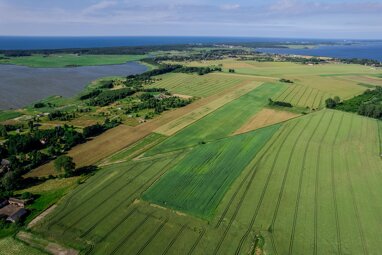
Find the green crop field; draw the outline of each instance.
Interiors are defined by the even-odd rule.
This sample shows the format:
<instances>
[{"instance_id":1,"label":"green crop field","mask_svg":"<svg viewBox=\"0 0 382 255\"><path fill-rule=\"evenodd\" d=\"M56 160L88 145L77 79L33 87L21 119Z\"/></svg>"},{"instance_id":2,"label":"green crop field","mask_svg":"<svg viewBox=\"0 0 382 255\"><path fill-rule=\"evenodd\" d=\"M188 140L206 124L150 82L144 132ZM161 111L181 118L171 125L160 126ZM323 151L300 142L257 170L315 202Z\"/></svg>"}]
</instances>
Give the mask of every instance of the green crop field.
<instances>
[{"instance_id":1,"label":"green crop field","mask_svg":"<svg viewBox=\"0 0 382 255\"><path fill-rule=\"evenodd\" d=\"M204 218L210 218L221 199L231 184L262 147L280 126L276 125L267 128L245 134L224 139L194 148L190 153L144 194L143 198L163 206L167 206L182 211Z\"/></svg>"},{"instance_id":2,"label":"green crop field","mask_svg":"<svg viewBox=\"0 0 382 255\"><path fill-rule=\"evenodd\" d=\"M237 245L231 252L224 241L235 242L231 237L222 239L222 249L228 253L244 253L250 246L253 230L266 236L267 254L377 254L381 246L376 240L375 235L378 228L377 216L382 208L376 205L377 195L381 190L379 177L382 162L379 156L378 135L378 123L374 120L345 113L327 110L285 123L276 140L271 141L270 145L253 165L248 175L254 177L243 179L231 195L226 196L228 204L234 203L234 207L221 204L223 213L216 224L221 226L228 222L227 228L231 228L230 224L237 226L246 226L247 230L237 237Z\"/></svg>"},{"instance_id":3,"label":"green crop field","mask_svg":"<svg viewBox=\"0 0 382 255\"><path fill-rule=\"evenodd\" d=\"M284 85L270 83L266 83L255 89L235 100L227 104L194 123L190 125L158 145L148 152L147 155L152 155L161 152L166 152L189 146L196 145L200 143L225 137L231 134L248 121L249 118L262 109L268 103L268 99L280 92Z\"/></svg>"},{"instance_id":4,"label":"green crop field","mask_svg":"<svg viewBox=\"0 0 382 255\"><path fill-rule=\"evenodd\" d=\"M205 75L174 73L157 76L161 79L149 86L154 87L158 87L165 88L171 92L184 95L202 97L206 97L219 92L225 89L233 86L245 81L245 78L233 76L234 77L229 77L215 73Z\"/></svg>"},{"instance_id":5,"label":"green crop field","mask_svg":"<svg viewBox=\"0 0 382 255\"><path fill-rule=\"evenodd\" d=\"M213 255L228 254L284 255L305 254L379 254L382 247L379 236L382 211L382 122L355 114L322 108L327 97L338 96L345 99L364 92L368 87L359 84L359 79L350 79L358 73L374 78L378 71L361 65L326 64L313 66L291 63L226 60L184 63L188 65L206 66L222 64L224 69L234 68L237 74L215 73L202 76L176 73L163 75L151 86L168 88L172 93L201 97L213 96L214 101L182 109L185 114L174 119L163 116L164 122L154 130L171 130L162 134L152 133L100 162L100 170L82 183L76 183L57 205L56 209L31 229L32 233L78 250L82 254L209 254ZM289 102L298 107L290 111L299 111L303 106L316 110L289 120L275 118L274 125L237 135L236 131L266 117L263 110L268 104L268 98ZM273 83L254 83L256 75L277 77ZM293 80L293 84L277 82L281 78ZM142 127L153 125L156 120L148 120ZM264 251L255 250L259 241ZM217 94L226 89L228 94ZM198 100L208 102L209 97ZM140 125L133 128L139 130Z\"/></svg>"},{"instance_id":6,"label":"green crop field","mask_svg":"<svg viewBox=\"0 0 382 255\"><path fill-rule=\"evenodd\" d=\"M380 171L382 164L380 157L379 122L352 114L328 110L324 110L288 121L283 124L197 146L191 150L163 155L155 159L144 158L105 167L92 178L75 190L60 204L58 209L35 231L48 234L57 240L92 254L246 254L251 251L255 233L264 236L266 254L347 254L355 252L359 254L377 254L382 247L375 237L379 231L378 216L381 212L378 194L381 190ZM209 225L199 218L208 219Z\"/></svg>"},{"instance_id":7,"label":"green crop field","mask_svg":"<svg viewBox=\"0 0 382 255\"><path fill-rule=\"evenodd\" d=\"M0 63L5 64L10 64L23 65L31 67L56 67L79 66L87 66L102 65L117 64L121 64L125 63L129 61L137 61L145 58L145 55L87 55L67 54L63 54L43 55L37 54L32 56L20 57L12 57L8 59L4 59L0 60Z\"/></svg>"}]
</instances>

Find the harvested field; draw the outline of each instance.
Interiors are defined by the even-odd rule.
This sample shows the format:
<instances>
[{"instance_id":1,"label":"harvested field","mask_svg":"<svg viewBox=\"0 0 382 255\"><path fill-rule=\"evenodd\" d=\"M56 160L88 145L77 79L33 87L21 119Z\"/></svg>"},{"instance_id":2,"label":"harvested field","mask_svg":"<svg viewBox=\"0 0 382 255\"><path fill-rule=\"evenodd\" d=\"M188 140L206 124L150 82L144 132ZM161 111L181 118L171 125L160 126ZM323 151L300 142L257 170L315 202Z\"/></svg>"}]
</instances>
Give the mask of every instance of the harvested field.
<instances>
[{"instance_id":1,"label":"harvested field","mask_svg":"<svg viewBox=\"0 0 382 255\"><path fill-rule=\"evenodd\" d=\"M268 126L282 122L300 116L299 114L294 113L286 111L272 109L268 108L265 108L259 112L254 116L246 123L241 127L233 133L235 135L245 133L251 131Z\"/></svg>"}]
</instances>

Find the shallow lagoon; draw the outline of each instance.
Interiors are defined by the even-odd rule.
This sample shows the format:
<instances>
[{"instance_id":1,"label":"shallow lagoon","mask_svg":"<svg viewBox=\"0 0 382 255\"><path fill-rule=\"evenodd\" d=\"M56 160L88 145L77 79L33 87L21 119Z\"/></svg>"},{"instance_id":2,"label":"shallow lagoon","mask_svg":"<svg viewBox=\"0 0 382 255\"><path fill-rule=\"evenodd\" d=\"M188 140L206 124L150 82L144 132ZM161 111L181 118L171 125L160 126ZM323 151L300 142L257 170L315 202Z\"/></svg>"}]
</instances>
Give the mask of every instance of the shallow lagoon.
<instances>
[{"instance_id":1,"label":"shallow lagoon","mask_svg":"<svg viewBox=\"0 0 382 255\"><path fill-rule=\"evenodd\" d=\"M75 95L81 91L92 81L101 77L114 76L124 76L146 72L147 67L136 62L129 62L124 64L118 65L90 66L65 68L34 68L22 66L10 65L0 65L0 110L20 108L50 96L57 95L68 97Z\"/></svg>"}]
</instances>

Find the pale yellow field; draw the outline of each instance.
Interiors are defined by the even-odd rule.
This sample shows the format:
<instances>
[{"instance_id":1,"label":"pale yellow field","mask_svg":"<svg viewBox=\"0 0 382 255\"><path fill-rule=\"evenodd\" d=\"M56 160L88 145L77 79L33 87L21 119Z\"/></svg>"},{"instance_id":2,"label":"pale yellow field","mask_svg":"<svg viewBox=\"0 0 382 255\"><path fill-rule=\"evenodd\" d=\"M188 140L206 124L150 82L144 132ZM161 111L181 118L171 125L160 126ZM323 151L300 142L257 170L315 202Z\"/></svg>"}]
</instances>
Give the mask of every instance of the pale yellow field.
<instances>
[{"instance_id":1,"label":"pale yellow field","mask_svg":"<svg viewBox=\"0 0 382 255\"><path fill-rule=\"evenodd\" d=\"M236 59L225 59L223 60L204 61L182 62L181 64L192 66L216 66L220 65L226 71L229 69L235 69L235 73L246 74L281 77L284 75L328 75L359 74L363 75L368 74L376 74L381 73L381 69L374 68L360 65L350 64L339 64L335 63L314 65L309 65L287 62L267 62L245 61L240 61Z\"/></svg>"},{"instance_id":2,"label":"pale yellow field","mask_svg":"<svg viewBox=\"0 0 382 255\"><path fill-rule=\"evenodd\" d=\"M346 80L350 80L356 82L372 85L378 86L382 86L382 79L370 76L344 76L339 78Z\"/></svg>"},{"instance_id":3,"label":"pale yellow field","mask_svg":"<svg viewBox=\"0 0 382 255\"><path fill-rule=\"evenodd\" d=\"M235 135L244 133L258 129L264 127L285 121L296 117L300 116L300 114L284 111L267 108L265 108L259 112L254 116L246 123L241 127L233 133Z\"/></svg>"}]
</instances>

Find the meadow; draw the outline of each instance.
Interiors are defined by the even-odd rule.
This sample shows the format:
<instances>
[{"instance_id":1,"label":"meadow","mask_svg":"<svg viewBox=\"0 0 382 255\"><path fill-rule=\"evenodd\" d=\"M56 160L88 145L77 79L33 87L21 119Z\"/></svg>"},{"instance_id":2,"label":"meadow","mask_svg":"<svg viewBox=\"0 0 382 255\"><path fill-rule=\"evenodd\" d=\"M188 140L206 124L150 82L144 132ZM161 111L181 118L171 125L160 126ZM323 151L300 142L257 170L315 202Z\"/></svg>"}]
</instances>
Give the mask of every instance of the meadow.
<instances>
[{"instance_id":1,"label":"meadow","mask_svg":"<svg viewBox=\"0 0 382 255\"><path fill-rule=\"evenodd\" d=\"M11 57L3 59L0 59L0 64L11 64L27 66L32 67L56 67L85 66L104 65L121 64L125 63L129 61L138 61L146 57L145 55L88 55L66 54L56 54L48 55L36 54L31 56L17 57Z\"/></svg>"}]
</instances>

